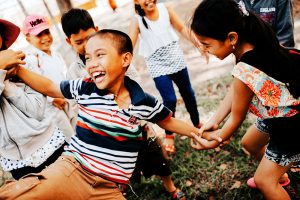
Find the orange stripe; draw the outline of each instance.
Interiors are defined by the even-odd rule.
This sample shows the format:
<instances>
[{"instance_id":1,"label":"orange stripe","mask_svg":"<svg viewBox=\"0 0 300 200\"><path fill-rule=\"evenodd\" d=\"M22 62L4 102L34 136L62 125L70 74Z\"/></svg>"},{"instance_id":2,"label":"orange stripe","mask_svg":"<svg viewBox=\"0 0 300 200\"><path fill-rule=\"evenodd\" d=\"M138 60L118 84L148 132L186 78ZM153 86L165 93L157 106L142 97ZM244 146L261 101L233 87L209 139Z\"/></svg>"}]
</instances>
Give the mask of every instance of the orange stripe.
<instances>
[{"instance_id":1,"label":"orange stripe","mask_svg":"<svg viewBox=\"0 0 300 200\"><path fill-rule=\"evenodd\" d=\"M96 133L100 135L113 138L118 141L124 141L130 139L135 139L140 140L143 138L139 139L141 138L128 138L124 136L114 136L107 134L107 133L97 129L90 127L86 124L79 121L77 121L77 126L81 127L82 128L90 130L94 133Z\"/></svg>"},{"instance_id":2,"label":"orange stripe","mask_svg":"<svg viewBox=\"0 0 300 200\"><path fill-rule=\"evenodd\" d=\"M90 157L86 155L79 153L80 155L86 159L89 159L99 164L100 165L104 166L110 169L112 169L118 172L119 172L124 175L129 175L133 173L127 173L123 171L119 170L105 164ZM118 174L103 170L103 169L97 167L89 162L89 163L95 167L96 168L101 170L99 171L103 171L109 174L114 175L118 175Z\"/></svg>"},{"instance_id":3,"label":"orange stripe","mask_svg":"<svg viewBox=\"0 0 300 200\"><path fill-rule=\"evenodd\" d=\"M112 122L116 124L131 128L135 128L133 126L129 126L128 124L123 123L113 120L107 120L106 118L100 117L93 115L92 115L86 111L80 108L82 111L83 112L98 119L109 122ZM118 116L116 115L112 117Z\"/></svg>"},{"instance_id":4,"label":"orange stripe","mask_svg":"<svg viewBox=\"0 0 300 200\"><path fill-rule=\"evenodd\" d=\"M296 54L300 55L300 52L298 52L294 50L289 50L289 53Z\"/></svg>"},{"instance_id":5,"label":"orange stripe","mask_svg":"<svg viewBox=\"0 0 300 200\"><path fill-rule=\"evenodd\" d=\"M171 113L164 119L159 122L164 122L170 120L172 118L173 112L169 112Z\"/></svg>"},{"instance_id":6,"label":"orange stripe","mask_svg":"<svg viewBox=\"0 0 300 200\"><path fill-rule=\"evenodd\" d=\"M84 110L88 110L88 111L102 114L107 115L111 117L115 117L120 119L125 122L127 122L127 120L123 119L117 115L113 115L113 116L109 113L102 112L100 111L95 111L90 109L86 109L81 107L80 108L82 111L83 112L89 115L91 115L91 114ZM113 122L117 124L122 125L126 127L135 128L132 126L130 126L127 124L112 120L106 120L106 118L98 117L94 115L92 115L94 117L98 119L104 120L109 122Z\"/></svg>"}]
</instances>

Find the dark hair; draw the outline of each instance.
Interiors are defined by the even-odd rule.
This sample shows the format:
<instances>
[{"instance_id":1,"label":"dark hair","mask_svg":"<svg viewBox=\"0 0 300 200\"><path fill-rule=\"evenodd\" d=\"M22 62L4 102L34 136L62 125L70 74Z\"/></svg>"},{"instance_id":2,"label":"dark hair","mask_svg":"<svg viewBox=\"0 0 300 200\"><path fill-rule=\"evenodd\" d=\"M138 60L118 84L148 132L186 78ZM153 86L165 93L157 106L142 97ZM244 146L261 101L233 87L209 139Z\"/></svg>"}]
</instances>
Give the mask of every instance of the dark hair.
<instances>
[{"instance_id":1,"label":"dark hair","mask_svg":"<svg viewBox=\"0 0 300 200\"><path fill-rule=\"evenodd\" d=\"M145 12L144 11L139 4L135 4L135 10L137 14L141 16L142 20L143 23L146 28L148 29L148 25L144 17L145 16Z\"/></svg>"},{"instance_id":2,"label":"dark hair","mask_svg":"<svg viewBox=\"0 0 300 200\"><path fill-rule=\"evenodd\" d=\"M133 48L132 43L130 38L127 34L123 32L118 30L108 29L103 29L93 34L88 37L88 40L93 37L98 36L96 37L107 38L111 40L111 41L115 46L118 50L118 53L121 54L126 53L128 52L132 54L133 52Z\"/></svg>"},{"instance_id":3,"label":"dark hair","mask_svg":"<svg viewBox=\"0 0 300 200\"><path fill-rule=\"evenodd\" d=\"M239 42L247 42L253 45L255 50L259 55L263 55L268 65L258 66L260 70L264 71L265 73L274 78L285 83L291 82L291 77L295 77L295 72L294 67L291 61L291 57L288 55L288 51L281 46L271 26L266 22L265 22L252 12L248 11L249 15L243 13L238 4L233 0L203 0L196 9L192 18L191 28L194 33L200 35L223 41L227 38L229 32L237 32L239 38Z\"/></svg>"},{"instance_id":4,"label":"dark hair","mask_svg":"<svg viewBox=\"0 0 300 200\"><path fill-rule=\"evenodd\" d=\"M62 27L65 34L68 38L73 34L75 34L79 33L80 30L84 30L85 31L89 29L90 28L94 28L95 30L95 26L92 18L88 11L87 11L83 9L73 8L71 9L62 15L61 20Z\"/></svg>"}]
</instances>

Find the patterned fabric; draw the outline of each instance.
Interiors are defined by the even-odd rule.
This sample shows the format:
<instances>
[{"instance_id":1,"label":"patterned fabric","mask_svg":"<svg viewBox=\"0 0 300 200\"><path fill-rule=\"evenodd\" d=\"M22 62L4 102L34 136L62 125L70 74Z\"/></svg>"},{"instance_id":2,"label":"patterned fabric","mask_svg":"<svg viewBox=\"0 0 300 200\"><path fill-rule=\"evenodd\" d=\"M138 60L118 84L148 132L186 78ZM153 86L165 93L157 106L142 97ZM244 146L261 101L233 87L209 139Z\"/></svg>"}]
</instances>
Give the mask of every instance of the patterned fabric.
<instances>
[{"instance_id":1,"label":"patterned fabric","mask_svg":"<svg viewBox=\"0 0 300 200\"><path fill-rule=\"evenodd\" d=\"M265 153L265 157L269 160L274 162L280 165L281 166L287 166L291 163L296 163L300 162L300 154L293 155L291 156L287 154L277 153L276 153L271 150L267 149Z\"/></svg>"},{"instance_id":2,"label":"patterned fabric","mask_svg":"<svg viewBox=\"0 0 300 200\"><path fill-rule=\"evenodd\" d=\"M156 99L143 91L137 83L126 77L125 80L125 86L129 91L132 103L128 109L120 109L115 100L115 96L105 90L99 90L90 78L65 81L61 82L61 90L65 97L69 99L74 98L79 105L78 120L76 127L76 135L72 137L70 145L66 149L69 155L74 156L82 165L82 167L94 174L98 175L106 179L119 183L127 184L135 167L137 156L142 144L142 129L140 124L140 120L147 120L155 123L169 118L173 114Z\"/></svg>"},{"instance_id":3,"label":"patterned fabric","mask_svg":"<svg viewBox=\"0 0 300 200\"><path fill-rule=\"evenodd\" d=\"M148 57L152 54L158 49L164 46L166 46L174 41L178 41L179 39L171 23L169 13L164 3L158 3L157 6L159 17L157 20L153 21L154 20L150 20L145 16L143 17L146 22L148 26L148 28L147 29L143 23L142 18L142 17L138 15L135 15L138 20L140 34L139 35L140 39L139 46L139 55L143 56L144 57Z\"/></svg>"},{"instance_id":4,"label":"patterned fabric","mask_svg":"<svg viewBox=\"0 0 300 200\"><path fill-rule=\"evenodd\" d=\"M46 144L40 148L35 151L31 156L25 159L21 160L15 160L9 159L2 157L0 157L0 161L1 165L5 171L10 171L14 169L17 169L28 166L33 167L37 167L42 164L58 149L65 143L65 137L63 133L56 127L53 134Z\"/></svg>"},{"instance_id":5,"label":"patterned fabric","mask_svg":"<svg viewBox=\"0 0 300 200\"><path fill-rule=\"evenodd\" d=\"M154 78L164 75L167 75L175 73L187 67L185 62L183 53L177 41L175 41L165 46L164 46L156 50L150 57L146 58L146 63L151 76Z\"/></svg>"},{"instance_id":6,"label":"patterned fabric","mask_svg":"<svg viewBox=\"0 0 300 200\"><path fill-rule=\"evenodd\" d=\"M290 93L285 85L279 81L274 79L263 72L248 64L243 62L239 62L234 68L232 72L233 76L239 79L247 85L255 94L250 105L249 111L254 114L260 118L267 119L265 118L284 117L290 117L295 115L299 112L296 110L291 108L290 106L295 106L300 104L300 100L295 99Z\"/></svg>"}]
</instances>

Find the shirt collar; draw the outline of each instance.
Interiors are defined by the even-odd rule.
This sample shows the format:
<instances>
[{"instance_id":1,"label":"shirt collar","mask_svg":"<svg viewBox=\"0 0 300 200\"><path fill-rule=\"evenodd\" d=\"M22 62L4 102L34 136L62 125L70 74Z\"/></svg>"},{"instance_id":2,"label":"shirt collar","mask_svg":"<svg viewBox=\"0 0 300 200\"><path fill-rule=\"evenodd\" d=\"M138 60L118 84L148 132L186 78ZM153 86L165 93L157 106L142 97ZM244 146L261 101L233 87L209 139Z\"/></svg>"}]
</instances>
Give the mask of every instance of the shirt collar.
<instances>
[{"instance_id":1,"label":"shirt collar","mask_svg":"<svg viewBox=\"0 0 300 200\"><path fill-rule=\"evenodd\" d=\"M141 87L138 83L131 79L127 76L125 76L124 82L125 86L129 92L132 104L135 105L142 101L146 98L146 94L145 93Z\"/></svg>"},{"instance_id":2,"label":"shirt collar","mask_svg":"<svg viewBox=\"0 0 300 200\"><path fill-rule=\"evenodd\" d=\"M47 54L39 49L32 45L30 45L30 49L29 50L32 54L42 56L51 56ZM51 54L53 54L53 52L51 49Z\"/></svg>"}]
</instances>

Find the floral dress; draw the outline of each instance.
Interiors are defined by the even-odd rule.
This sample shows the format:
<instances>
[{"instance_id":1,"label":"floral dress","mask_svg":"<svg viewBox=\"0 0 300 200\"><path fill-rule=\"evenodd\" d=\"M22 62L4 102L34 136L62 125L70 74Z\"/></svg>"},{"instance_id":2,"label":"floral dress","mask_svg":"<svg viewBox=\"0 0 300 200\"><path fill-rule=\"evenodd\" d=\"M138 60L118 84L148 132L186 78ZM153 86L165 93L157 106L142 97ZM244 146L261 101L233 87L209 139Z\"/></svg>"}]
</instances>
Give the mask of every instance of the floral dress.
<instances>
[{"instance_id":1,"label":"floral dress","mask_svg":"<svg viewBox=\"0 0 300 200\"><path fill-rule=\"evenodd\" d=\"M254 95L249 107L249 111L254 114L259 118L265 120L277 118L281 121L294 116L299 116L299 111L295 110L295 106L300 105L300 100L293 97L290 93L285 84L269 76L262 71L244 62L237 63L232 72L232 75L240 80L245 84L253 91ZM299 153L294 151L289 150L289 148L284 147L290 144L293 145L293 142L288 141L288 144L284 144L287 139L283 137L289 137L291 141L295 135L298 141L299 136L300 132L298 133L289 133L293 131L281 131L281 134L270 134L270 142L265 154L268 159L277 163L280 165L285 166L292 162L300 162L300 149ZM293 126L297 126L296 128L291 130L299 130L299 127L300 122L297 118L298 123L293 123L288 125ZM274 143L272 139L275 138L275 142ZM291 136L286 135L290 134Z\"/></svg>"}]
</instances>

